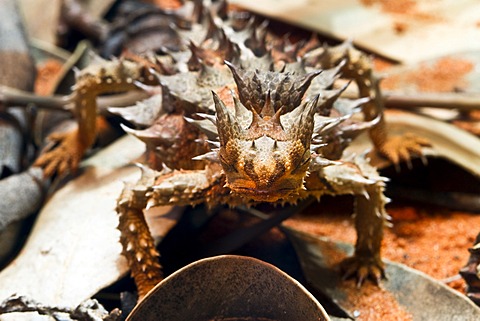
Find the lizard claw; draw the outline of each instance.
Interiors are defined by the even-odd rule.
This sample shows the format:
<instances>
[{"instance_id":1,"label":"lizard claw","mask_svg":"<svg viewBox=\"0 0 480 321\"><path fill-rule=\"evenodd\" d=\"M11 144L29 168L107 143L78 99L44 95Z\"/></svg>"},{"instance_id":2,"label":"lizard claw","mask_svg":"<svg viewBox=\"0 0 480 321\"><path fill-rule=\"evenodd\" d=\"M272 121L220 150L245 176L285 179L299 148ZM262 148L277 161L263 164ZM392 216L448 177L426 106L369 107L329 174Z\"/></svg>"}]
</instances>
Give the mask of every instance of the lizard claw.
<instances>
[{"instance_id":1,"label":"lizard claw","mask_svg":"<svg viewBox=\"0 0 480 321\"><path fill-rule=\"evenodd\" d=\"M66 132L51 134L48 138L51 142L51 146L42 152L33 165L43 168L43 170L45 177L50 177L55 174L62 176L68 172L75 172L78 167L86 148L80 139L78 130L76 129Z\"/></svg>"},{"instance_id":2,"label":"lizard claw","mask_svg":"<svg viewBox=\"0 0 480 321\"><path fill-rule=\"evenodd\" d=\"M410 169L411 165L411 160L412 156L417 156L422 157L423 153L422 148L432 146L428 139L423 138L409 133L404 135L388 137L386 142L380 149L380 153L391 161L396 167L401 161L405 161Z\"/></svg>"},{"instance_id":3,"label":"lizard claw","mask_svg":"<svg viewBox=\"0 0 480 321\"><path fill-rule=\"evenodd\" d=\"M340 266L342 275L344 280L351 278L356 278L357 282L357 287L361 287L367 278L371 280L375 283L373 284L379 285L382 278L385 278L384 266L383 262L379 259L368 258L354 256L343 260Z\"/></svg>"}]
</instances>

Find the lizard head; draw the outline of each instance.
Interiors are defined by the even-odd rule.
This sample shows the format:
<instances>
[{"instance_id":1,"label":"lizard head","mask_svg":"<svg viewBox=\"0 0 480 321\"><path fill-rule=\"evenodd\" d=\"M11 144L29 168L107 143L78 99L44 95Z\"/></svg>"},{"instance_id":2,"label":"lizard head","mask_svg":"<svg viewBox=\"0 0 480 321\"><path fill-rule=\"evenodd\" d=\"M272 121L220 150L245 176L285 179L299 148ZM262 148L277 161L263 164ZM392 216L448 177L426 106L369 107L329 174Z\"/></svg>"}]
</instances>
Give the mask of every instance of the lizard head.
<instances>
[{"instance_id":1,"label":"lizard head","mask_svg":"<svg viewBox=\"0 0 480 321\"><path fill-rule=\"evenodd\" d=\"M241 197L260 202L274 202L298 194L303 188L304 180L311 161L310 146L314 124L314 114L318 99L302 104L302 99L311 82L320 72L316 72L300 75L287 72L263 71L250 71L239 69L227 62L237 86L239 98L233 97L234 107L229 109L214 92L213 97L216 113L216 124L220 146L217 155L226 176L226 185L234 193Z\"/></svg>"},{"instance_id":2,"label":"lizard head","mask_svg":"<svg viewBox=\"0 0 480 321\"><path fill-rule=\"evenodd\" d=\"M289 106L280 106L276 109L270 97L270 90L262 98L263 107L248 108L234 96L235 114L214 93L214 100L216 112L216 123L220 145L218 152L218 157L226 177L226 185L234 193L241 197L260 202L274 202L297 194L303 187L304 179L310 164L310 144L314 123L314 115L317 99L293 108ZM291 112L285 113L286 108Z\"/></svg>"},{"instance_id":3,"label":"lizard head","mask_svg":"<svg viewBox=\"0 0 480 321\"><path fill-rule=\"evenodd\" d=\"M230 63L226 63L232 72L237 88L238 98L232 92L233 100L228 106L213 92L215 115L203 115L203 120L189 120L205 133L212 147L212 151L194 158L198 160L206 160L220 163L226 178L226 185L232 192L241 198L258 202L290 201L300 194L304 187L305 179L309 172L315 172L336 162L329 160L331 151L324 157L324 147L330 145L329 138L338 136L332 131L351 114L330 117L326 116L330 111L332 101L324 96L320 102L319 95L304 99L304 95L313 80L321 71L316 71L309 73L276 71L272 70L266 71L238 69ZM335 78L336 73L330 73L323 81ZM334 91L334 98L339 95L339 91ZM338 144L331 144L335 148Z\"/></svg>"}]
</instances>

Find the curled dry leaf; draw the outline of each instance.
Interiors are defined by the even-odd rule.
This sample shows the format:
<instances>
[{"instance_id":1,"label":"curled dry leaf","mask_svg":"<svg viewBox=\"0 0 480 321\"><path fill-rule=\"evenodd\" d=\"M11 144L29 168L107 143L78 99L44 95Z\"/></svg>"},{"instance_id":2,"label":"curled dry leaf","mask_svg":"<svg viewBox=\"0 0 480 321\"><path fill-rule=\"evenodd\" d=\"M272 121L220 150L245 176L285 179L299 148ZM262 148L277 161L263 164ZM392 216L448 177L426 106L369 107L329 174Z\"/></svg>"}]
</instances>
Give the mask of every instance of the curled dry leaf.
<instances>
[{"instance_id":1,"label":"curled dry leaf","mask_svg":"<svg viewBox=\"0 0 480 321\"><path fill-rule=\"evenodd\" d=\"M427 156L437 157L441 157L461 167L476 176L480 178L480 139L450 124L424 116L396 110L387 110L385 113L386 119L389 125L389 133L393 135L410 133L427 139L431 142L432 147L425 151ZM369 148L369 144L367 137L359 136L349 148L349 151L360 153ZM390 165L389 161L380 157L374 153L370 153L373 165L379 168L383 168Z\"/></svg>"},{"instance_id":2,"label":"curled dry leaf","mask_svg":"<svg viewBox=\"0 0 480 321\"><path fill-rule=\"evenodd\" d=\"M354 39L356 44L377 54L398 61L411 63L458 52L476 50L480 48L479 44L476 40L480 34L480 29L477 24L479 16L471 13L478 13L480 9L480 4L473 0L466 0L461 3L450 0L428 1L321 1L302 1L302 2L266 0L262 1L250 0L233 0L232 3L257 13L296 25L311 29L338 39Z\"/></svg>"}]
</instances>

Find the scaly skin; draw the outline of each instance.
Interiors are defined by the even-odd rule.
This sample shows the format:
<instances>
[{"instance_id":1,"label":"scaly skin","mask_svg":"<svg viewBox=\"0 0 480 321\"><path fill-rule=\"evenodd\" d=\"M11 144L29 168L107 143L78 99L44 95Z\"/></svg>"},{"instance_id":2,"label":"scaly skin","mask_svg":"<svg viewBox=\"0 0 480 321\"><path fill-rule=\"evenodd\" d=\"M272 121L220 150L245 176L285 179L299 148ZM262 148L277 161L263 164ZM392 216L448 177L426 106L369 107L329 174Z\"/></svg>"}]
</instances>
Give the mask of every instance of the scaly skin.
<instances>
[{"instance_id":1,"label":"scaly skin","mask_svg":"<svg viewBox=\"0 0 480 321\"><path fill-rule=\"evenodd\" d=\"M228 107L214 92L212 101L215 107L215 124L208 120L188 121L209 136L212 150L206 154L195 156L207 164L204 169L176 169L170 172L151 171L144 175L140 183L131 187L127 186L120 199L121 204L143 204L147 207L166 205L193 205L204 202L209 206L224 204L234 206L242 204L253 205L259 202L295 203L302 199L312 196L351 194L356 195L356 224L358 235L355 255L344 263L345 276L355 276L360 284L367 278L372 278L376 283L383 274L383 266L380 256L380 245L385 214L384 181L363 157L336 159L337 152L328 148L328 144L342 146L342 135L354 128L362 127L351 119L357 104L351 101L350 113L339 116L319 116L325 113L324 108L329 108L328 103L316 97L305 103L301 99L318 72L296 76L287 72L257 71L249 74L230 64L240 98L230 99ZM142 294L150 284L143 281L142 276L132 272ZM300 94L286 96L282 95L285 86ZM313 144L311 140L319 140L323 138L327 146ZM118 214L125 216L129 208L123 210ZM152 177L145 188L145 177ZM257 88L259 92L255 92L247 88ZM262 87L268 87L266 95Z\"/></svg>"},{"instance_id":2,"label":"scaly skin","mask_svg":"<svg viewBox=\"0 0 480 321\"><path fill-rule=\"evenodd\" d=\"M354 255L341 264L345 277L355 277L360 285L367 277L377 282L384 275L380 252L385 214L384 180L364 157L344 155L344 150L356 135L367 129L378 150L395 162L420 153L427 142L417 137L386 137L380 89L368 57L348 44L330 48L321 47L314 39L305 45L279 46L277 38L269 43L265 28L256 28L250 23L243 31L230 29L231 19L223 19L221 27L208 14L203 18L208 26L193 23L192 29L178 31L186 46L178 52L156 57L150 64L144 58L97 63L79 74L74 95L79 118L79 131L75 135L77 142L74 161L61 153L63 144L45 159L60 158L45 174L51 174L56 168L60 172L76 166L80 155L95 139L95 97L106 92L126 91L135 88L134 80L147 84L157 84L150 99L117 113L131 116L139 109L150 106L156 110L148 121L128 117L130 122L146 128L126 130L146 143L148 163L139 182L126 185L119 198L117 207L123 252L131 268L140 296L145 295L162 277L151 235L143 217L143 210L152 206L208 204L209 208L219 204L236 205L254 205L260 202L291 203L313 196L353 194L355 198L355 225L358 235ZM332 89L338 77L353 80L358 86L359 96L370 99L350 100L339 98L343 90ZM365 116L360 121L354 116L359 113ZM41 158L37 164L48 166Z\"/></svg>"}]
</instances>

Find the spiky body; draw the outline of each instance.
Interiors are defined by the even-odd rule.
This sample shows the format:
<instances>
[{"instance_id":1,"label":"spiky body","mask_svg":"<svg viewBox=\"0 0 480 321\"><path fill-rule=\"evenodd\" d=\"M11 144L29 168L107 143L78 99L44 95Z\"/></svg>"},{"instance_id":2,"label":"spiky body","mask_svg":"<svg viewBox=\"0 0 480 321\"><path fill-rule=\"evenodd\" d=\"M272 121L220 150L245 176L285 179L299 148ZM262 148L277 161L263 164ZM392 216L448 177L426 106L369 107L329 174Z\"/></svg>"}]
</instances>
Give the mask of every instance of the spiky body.
<instances>
[{"instance_id":1,"label":"spiky body","mask_svg":"<svg viewBox=\"0 0 480 321\"><path fill-rule=\"evenodd\" d=\"M386 136L378 134L384 130L380 92L367 57L347 43L333 48L321 47L315 39L303 44L286 44L266 33L265 25L255 27L252 20L240 29L236 20L222 10L205 9L198 0L188 30L177 28L178 42L184 44L183 49L160 56L131 60L103 61L82 71L75 88L81 122L80 130L87 138L83 145L90 145L94 136L95 96L101 93L132 89L138 81L156 86L148 89L152 93L152 98L125 109L111 109L141 129L125 129L146 143L148 155L141 180L135 184L127 184L118 201L117 210L120 216L121 243L142 296L161 279L161 271L143 215L144 208L163 205L193 205L205 202L210 207L220 204L234 206L242 204L253 205L259 202L292 203L311 196L355 194L355 218L358 237L354 258L347 260L345 273L357 276L360 282L368 276L379 279L383 273L380 250L385 213L384 181L362 156L344 155L345 146L361 131L370 130L375 143L381 149L388 150ZM336 89L335 83L343 76L356 82L360 98L356 100L339 98L344 88ZM420 152L420 141L407 142L407 151ZM149 110L149 117L136 117L140 111Z\"/></svg>"}]
</instances>

